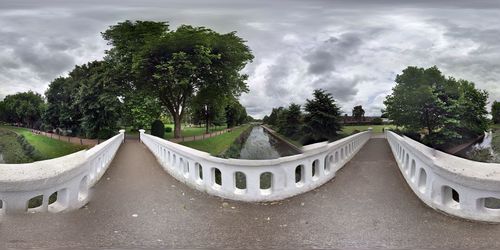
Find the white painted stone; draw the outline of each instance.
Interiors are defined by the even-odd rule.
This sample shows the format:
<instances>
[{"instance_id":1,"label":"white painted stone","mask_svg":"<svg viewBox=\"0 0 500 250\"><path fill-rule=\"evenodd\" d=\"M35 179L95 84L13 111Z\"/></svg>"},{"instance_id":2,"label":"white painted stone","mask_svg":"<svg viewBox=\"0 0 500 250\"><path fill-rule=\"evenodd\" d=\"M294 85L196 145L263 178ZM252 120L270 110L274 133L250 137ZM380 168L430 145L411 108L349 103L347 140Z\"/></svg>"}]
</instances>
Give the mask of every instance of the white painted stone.
<instances>
[{"instance_id":1,"label":"white painted stone","mask_svg":"<svg viewBox=\"0 0 500 250\"><path fill-rule=\"evenodd\" d=\"M362 132L331 143L322 142L304 147L302 154L295 155L268 160L225 159L214 157L206 153L150 135L144 133L144 130L140 130L140 139L150 150L154 154L164 170L180 181L200 191L206 192L212 195L230 199L251 202L273 201L288 198L314 189L325 183L334 177L336 172L348 162L371 137L371 132ZM260 175L267 172L272 173L272 184L270 189L264 190L260 188ZM236 189L235 178L236 171L244 174L246 178L246 189ZM302 181L295 183L295 172L298 165L303 165ZM219 169L222 177L222 185L215 184L215 169ZM319 163L315 176L312 175L313 162L317 160ZM202 178L200 176L198 166L201 166Z\"/></svg>"},{"instance_id":2,"label":"white painted stone","mask_svg":"<svg viewBox=\"0 0 500 250\"><path fill-rule=\"evenodd\" d=\"M426 204L431 207L452 215L466 219L493 222L500 222L500 209L492 209L484 207L484 198L491 198L500 199L500 164L476 162L451 155L428 147L407 137L398 135L393 132L386 130L386 136L401 172L414 193ZM452 188L459 194L459 202L452 199Z\"/></svg>"},{"instance_id":3,"label":"white painted stone","mask_svg":"<svg viewBox=\"0 0 500 250\"><path fill-rule=\"evenodd\" d=\"M80 151L69 155L54 159L24 164L0 164L0 200L2 203L0 210L0 214L4 213L9 214L13 213L40 212L58 212L81 208L88 202L90 195L90 188L101 178L120 146L124 138L124 131L120 131L120 133L112 138L88 150ZM39 195L43 195L43 202L40 207L27 210L29 200ZM58 191L58 197L56 202L52 204L48 204L50 195Z\"/></svg>"}]
</instances>

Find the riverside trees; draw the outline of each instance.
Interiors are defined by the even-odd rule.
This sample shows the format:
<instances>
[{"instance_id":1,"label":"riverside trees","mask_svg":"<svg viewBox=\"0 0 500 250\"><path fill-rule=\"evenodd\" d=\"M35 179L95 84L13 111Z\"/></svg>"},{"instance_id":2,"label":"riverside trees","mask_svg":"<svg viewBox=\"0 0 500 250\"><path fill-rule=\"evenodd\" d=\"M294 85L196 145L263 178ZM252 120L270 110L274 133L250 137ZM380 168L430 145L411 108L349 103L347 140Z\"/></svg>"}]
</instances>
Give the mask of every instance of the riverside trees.
<instances>
[{"instance_id":1,"label":"riverside trees","mask_svg":"<svg viewBox=\"0 0 500 250\"><path fill-rule=\"evenodd\" d=\"M293 103L287 108L280 107L273 109L270 115L265 117L263 122L276 128L282 134L294 140L299 140L304 144L308 144L321 141L337 139L342 127L340 123L341 119L341 113L339 108L330 94L321 89L316 89L313 94L313 98L306 100L305 109L306 113L302 113L301 106Z\"/></svg>"},{"instance_id":2,"label":"riverside trees","mask_svg":"<svg viewBox=\"0 0 500 250\"><path fill-rule=\"evenodd\" d=\"M387 97L385 101L387 115L398 126L404 127L408 133L413 134L419 139L423 135L423 142L435 147L441 147L482 134L488 127L486 106L488 94L484 91L476 89L474 83L464 80L457 80L451 77L445 77L436 66L427 69L415 67L409 67L396 77L396 85L393 89L393 93Z\"/></svg>"},{"instance_id":3,"label":"riverside trees","mask_svg":"<svg viewBox=\"0 0 500 250\"><path fill-rule=\"evenodd\" d=\"M246 112L236 98L243 92L248 91L246 83L247 76L239 72L253 57L245 42L234 33L221 34L206 28L183 25L175 30L169 30L169 25L163 22L139 21L128 21L112 26L101 35L111 46L103 60L91 62L74 68L67 77L59 77L52 82L45 94L47 99L47 109L38 113L38 121L43 112L43 119L47 129L60 128L79 136L106 138L115 133L119 123L139 128L149 126L151 122L158 119L168 112L175 123L175 137L180 137L181 121L191 110L190 116L197 109L205 108L202 113L208 126L209 122L226 123L230 126L241 124L241 117L246 117ZM9 107L2 102L0 108L1 116L8 116L10 122L19 122L18 117L12 116ZM32 123L29 118L26 122Z\"/></svg>"},{"instance_id":4,"label":"riverside trees","mask_svg":"<svg viewBox=\"0 0 500 250\"><path fill-rule=\"evenodd\" d=\"M45 103L42 96L40 94L29 91L28 92L24 92L6 96L3 101L0 101L0 116L1 120L8 122L15 123L21 123L26 124L27 127L32 128L36 128L40 127L40 120L43 113L45 109Z\"/></svg>"},{"instance_id":5,"label":"riverside trees","mask_svg":"<svg viewBox=\"0 0 500 250\"><path fill-rule=\"evenodd\" d=\"M127 21L111 27L102 35L114 47L107 52L108 59L113 61L123 69L129 69L134 73L123 80L133 88L144 89L157 96L161 103L170 113L174 121L174 137L181 137L181 120L185 116L187 108L195 98L200 106L212 107L223 106L229 99L237 97L243 92L248 91L246 83L247 75L240 73L244 66L253 59L250 49L245 45L245 41L240 38L233 32L224 35L203 27L181 26L175 30L169 30L167 23L157 22L134 22Z\"/></svg>"},{"instance_id":6,"label":"riverside trees","mask_svg":"<svg viewBox=\"0 0 500 250\"><path fill-rule=\"evenodd\" d=\"M492 109L491 113L492 115L492 119L493 123L498 124L500 124L500 102L494 101L492 105Z\"/></svg>"}]
</instances>

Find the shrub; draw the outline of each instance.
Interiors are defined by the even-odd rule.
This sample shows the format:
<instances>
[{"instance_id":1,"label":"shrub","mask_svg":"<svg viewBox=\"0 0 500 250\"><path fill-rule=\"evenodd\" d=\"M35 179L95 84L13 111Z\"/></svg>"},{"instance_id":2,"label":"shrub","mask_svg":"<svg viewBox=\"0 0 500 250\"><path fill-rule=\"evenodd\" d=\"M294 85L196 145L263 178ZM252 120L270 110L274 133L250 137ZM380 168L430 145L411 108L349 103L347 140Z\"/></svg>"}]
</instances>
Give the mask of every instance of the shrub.
<instances>
[{"instance_id":1,"label":"shrub","mask_svg":"<svg viewBox=\"0 0 500 250\"><path fill-rule=\"evenodd\" d=\"M151 125L151 135L156 136L162 138L164 138L165 131L165 127L163 123L159 120L155 120Z\"/></svg>"},{"instance_id":2,"label":"shrub","mask_svg":"<svg viewBox=\"0 0 500 250\"><path fill-rule=\"evenodd\" d=\"M374 118L372 121L373 124L376 125L381 125L383 122L382 118L376 117L378 118Z\"/></svg>"},{"instance_id":3,"label":"shrub","mask_svg":"<svg viewBox=\"0 0 500 250\"><path fill-rule=\"evenodd\" d=\"M25 135L18 135L17 138L18 142L26 155L30 158L34 160L38 160L41 159L40 153L30 144L28 142L24 136Z\"/></svg>"},{"instance_id":4,"label":"shrub","mask_svg":"<svg viewBox=\"0 0 500 250\"><path fill-rule=\"evenodd\" d=\"M114 136L116 133L115 131L107 128L106 129L102 129L98 131L97 136L98 139L108 139Z\"/></svg>"},{"instance_id":5,"label":"shrub","mask_svg":"<svg viewBox=\"0 0 500 250\"><path fill-rule=\"evenodd\" d=\"M173 131L172 127L165 127L165 133L171 133Z\"/></svg>"}]
</instances>

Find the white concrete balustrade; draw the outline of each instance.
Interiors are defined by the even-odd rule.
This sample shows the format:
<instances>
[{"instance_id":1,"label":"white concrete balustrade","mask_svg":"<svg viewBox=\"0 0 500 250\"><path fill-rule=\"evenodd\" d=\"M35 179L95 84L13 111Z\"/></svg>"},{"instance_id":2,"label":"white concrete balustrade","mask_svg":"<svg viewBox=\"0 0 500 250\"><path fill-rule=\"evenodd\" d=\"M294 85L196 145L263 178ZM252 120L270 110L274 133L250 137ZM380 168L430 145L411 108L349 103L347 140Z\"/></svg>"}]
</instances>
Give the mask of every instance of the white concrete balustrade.
<instances>
[{"instance_id":1,"label":"white concrete balustrade","mask_svg":"<svg viewBox=\"0 0 500 250\"><path fill-rule=\"evenodd\" d=\"M141 129L140 139L156 157L158 161L167 172L178 180L198 190L206 192L212 195L230 199L251 202L279 200L312 190L333 178L338 170L348 162L371 137L371 132L362 132L331 143L319 143L304 147L304 152L301 154L268 160L258 160L224 159L211 156L207 153L183 146L145 133Z\"/></svg>"},{"instance_id":2,"label":"white concrete balustrade","mask_svg":"<svg viewBox=\"0 0 500 250\"><path fill-rule=\"evenodd\" d=\"M398 135L390 131L386 131L386 136L402 174L414 193L426 204L431 207L452 215L472 220L491 222L500 222L500 164L476 162L450 155L428 147L407 137Z\"/></svg>"},{"instance_id":3,"label":"white concrete balustrade","mask_svg":"<svg viewBox=\"0 0 500 250\"><path fill-rule=\"evenodd\" d=\"M77 152L69 155L54 159L24 164L0 164L0 214L7 214L33 212L60 212L79 208L83 206L89 201L90 189L103 175L124 139L124 130L121 130L119 134L96 146L90 149ZM31 199L42 200L41 205L37 207L30 207L30 201ZM39 204L39 202L31 202L33 204Z\"/></svg>"}]
</instances>

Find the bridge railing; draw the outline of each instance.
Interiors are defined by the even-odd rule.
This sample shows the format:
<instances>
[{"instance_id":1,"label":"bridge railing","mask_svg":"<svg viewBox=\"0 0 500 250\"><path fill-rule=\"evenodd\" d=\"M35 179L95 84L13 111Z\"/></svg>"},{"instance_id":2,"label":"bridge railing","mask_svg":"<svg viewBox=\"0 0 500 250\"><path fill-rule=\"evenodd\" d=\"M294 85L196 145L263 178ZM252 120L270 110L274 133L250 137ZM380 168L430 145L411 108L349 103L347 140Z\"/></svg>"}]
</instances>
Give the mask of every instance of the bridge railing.
<instances>
[{"instance_id":1,"label":"bridge railing","mask_svg":"<svg viewBox=\"0 0 500 250\"><path fill-rule=\"evenodd\" d=\"M178 180L196 189L212 195L235 200L254 202L279 200L312 190L333 178L338 170L355 155L358 151L370 138L372 132L362 132L331 143L319 143L304 147L304 151L302 154L267 160L226 159L214 157L206 153L171 142L145 133L141 129L140 139L156 157L158 161L167 172Z\"/></svg>"},{"instance_id":2,"label":"bridge railing","mask_svg":"<svg viewBox=\"0 0 500 250\"><path fill-rule=\"evenodd\" d=\"M406 181L413 191L424 203L433 208L455 216L467 219L491 222L500 222L500 164L478 162L456 157L428 147L407 137L398 135L390 131L386 131L386 136L401 172Z\"/></svg>"},{"instance_id":3,"label":"bridge railing","mask_svg":"<svg viewBox=\"0 0 500 250\"><path fill-rule=\"evenodd\" d=\"M7 214L31 212L60 212L79 208L85 205L88 201L90 197L90 189L102 176L106 170L124 139L124 130L120 130L119 134L98 145L88 150L81 151L65 156L53 159L24 164L0 164L0 214Z\"/></svg>"}]
</instances>

